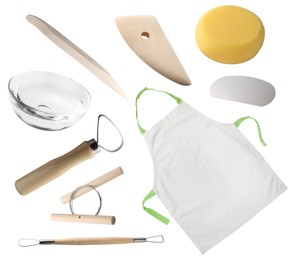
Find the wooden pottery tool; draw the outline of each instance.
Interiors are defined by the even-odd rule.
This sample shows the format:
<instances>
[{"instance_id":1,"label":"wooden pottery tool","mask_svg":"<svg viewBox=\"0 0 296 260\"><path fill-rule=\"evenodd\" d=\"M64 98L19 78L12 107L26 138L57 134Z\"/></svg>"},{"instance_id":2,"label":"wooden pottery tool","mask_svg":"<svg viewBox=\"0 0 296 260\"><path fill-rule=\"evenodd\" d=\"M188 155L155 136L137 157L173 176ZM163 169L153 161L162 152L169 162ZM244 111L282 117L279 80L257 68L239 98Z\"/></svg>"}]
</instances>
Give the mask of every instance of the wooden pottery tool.
<instances>
[{"instance_id":1,"label":"wooden pottery tool","mask_svg":"<svg viewBox=\"0 0 296 260\"><path fill-rule=\"evenodd\" d=\"M109 73L105 69L86 53L78 47L72 42L50 25L41 19L37 17L32 15L27 15L27 20L37 28L48 38L67 53L75 59L86 68L96 76L120 95L125 98L127 97L125 95L117 83Z\"/></svg>"},{"instance_id":2,"label":"wooden pottery tool","mask_svg":"<svg viewBox=\"0 0 296 260\"><path fill-rule=\"evenodd\" d=\"M97 140L93 139L83 142L78 146L69 152L57 158L52 160L47 163L24 176L16 181L15 184L17 190L21 195L25 195L33 191L60 176L68 170L78 164L82 162L95 156L95 154L100 152L102 149L109 152L115 152L121 149L123 145L123 139L121 134L119 130L111 120L106 116L102 114L98 116L97 127ZM119 135L121 140L120 144L116 147L112 147L112 149L102 146L99 142L100 122L101 118L106 118L117 131Z\"/></svg>"},{"instance_id":3,"label":"wooden pottery tool","mask_svg":"<svg viewBox=\"0 0 296 260\"><path fill-rule=\"evenodd\" d=\"M276 92L274 87L269 83L260 79L244 76L227 76L219 79L214 82L211 87L210 92L212 96L217 98L239 102L259 106L264 106L270 103L275 97Z\"/></svg>"},{"instance_id":4,"label":"wooden pottery tool","mask_svg":"<svg viewBox=\"0 0 296 260\"><path fill-rule=\"evenodd\" d=\"M72 192L69 200L69 204L72 215L70 214L56 214L56 213L51 215L51 220L55 221L70 222L82 223L101 224L115 224L116 218L113 216L101 216L103 215L97 216L100 212L102 205L102 198L98 190L94 187L90 185L84 185L77 188ZM90 189L95 191L98 196L99 200L99 205L97 210L95 214L93 215L89 215L75 214L73 206L73 200L78 192L86 190L87 193Z\"/></svg>"},{"instance_id":5,"label":"wooden pottery tool","mask_svg":"<svg viewBox=\"0 0 296 260\"><path fill-rule=\"evenodd\" d=\"M98 187L106 183L123 174L123 171L121 167L118 167L109 172L86 184L84 189L79 189L81 190L77 191L75 195L72 199L75 199L84 194L92 190L93 189L89 187ZM74 192L69 192L69 193L61 197L61 202L64 204L69 202L73 193Z\"/></svg>"},{"instance_id":6,"label":"wooden pottery tool","mask_svg":"<svg viewBox=\"0 0 296 260\"><path fill-rule=\"evenodd\" d=\"M142 237L137 238L129 237L97 237L75 238L68 238L62 239L48 240L26 239L20 239L18 244L22 247L28 247L38 245L48 245L52 244L59 245L97 245L118 244L137 243L141 242L158 243L163 243L164 239L162 235L157 235L159 236L146 237L148 238Z\"/></svg>"},{"instance_id":7,"label":"wooden pottery tool","mask_svg":"<svg viewBox=\"0 0 296 260\"><path fill-rule=\"evenodd\" d=\"M94 180L90 182L75 189L74 191L67 194L61 198L62 203L66 203L69 202L70 209L72 214L59 214L55 213L51 215L51 221L69 222L82 223L97 224L101 224L114 225L116 221L115 216L107 216L99 215L102 205L102 198L99 192L96 187L100 186L106 183L123 174L123 171L121 167L118 167L110 171ZM73 200L87 193L92 190L95 191L99 198L99 206L97 212L93 215L75 214L73 207Z\"/></svg>"},{"instance_id":8,"label":"wooden pottery tool","mask_svg":"<svg viewBox=\"0 0 296 260\"><path fill-rule=\"evenodd\" d=\"M61 214L53 213L51 216L51 220L54 221L63 222L82 223L93 224L97 224L114 225L116 221L116 220L115 216L95 215L72 214Z\"/></svg>"},{"instance_id":9,"label":"wooden pottery tool","mask_svg":"<svg viewBox=\"0 0 296 260\"><path fill-rule=\"evenodd\" d=\"M148 65L156 71L167 78L181 85L190 85L191 82L183 67L170 44L156 18L156 17L148 15L143 15L141 16L133 16L117 17L115 21L122 36L131 49Z\"/></svg>"}]
</instances>

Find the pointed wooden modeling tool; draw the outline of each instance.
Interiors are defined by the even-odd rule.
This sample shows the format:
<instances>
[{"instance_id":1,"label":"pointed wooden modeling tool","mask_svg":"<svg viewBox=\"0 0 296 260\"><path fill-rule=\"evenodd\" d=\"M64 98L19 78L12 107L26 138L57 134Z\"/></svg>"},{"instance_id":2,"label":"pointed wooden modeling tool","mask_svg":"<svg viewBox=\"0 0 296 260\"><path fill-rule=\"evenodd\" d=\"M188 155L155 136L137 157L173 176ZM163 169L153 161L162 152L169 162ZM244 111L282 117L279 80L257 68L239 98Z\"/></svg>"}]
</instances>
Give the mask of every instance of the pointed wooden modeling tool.
<instances>
[{"instance_id":1,"label":"pointed wooden modeling tool","mask_svg":"<svg viewBox=\"0 0 296 260\"><path fill-rule=\"evenodd\" d=\"M170 44L158 22L154 16L146 15L141 16L134 16L116 17L116 24L122 36L131 49L147 64L156 71L162 75L175 82L182 85L190 85L191 82L183 67Z\"/></svg>"},{"instance_id":2,"label":"pointed wooden modeling tool","mask_svg":"<svg viewBox=\"0 0 296 260\"><path fill-rule=\"evenodd\" d=\"M59 32L51 26L41 19L37 17L29 14L26 18L29 22L37 28L48 38L67 53L75 59L86 68L106 84L123 97L126 98L125 94L123 92L116 82L108 72L99 64L86 53L78 47L72 42Z\"/></svg>"}]
</instances>

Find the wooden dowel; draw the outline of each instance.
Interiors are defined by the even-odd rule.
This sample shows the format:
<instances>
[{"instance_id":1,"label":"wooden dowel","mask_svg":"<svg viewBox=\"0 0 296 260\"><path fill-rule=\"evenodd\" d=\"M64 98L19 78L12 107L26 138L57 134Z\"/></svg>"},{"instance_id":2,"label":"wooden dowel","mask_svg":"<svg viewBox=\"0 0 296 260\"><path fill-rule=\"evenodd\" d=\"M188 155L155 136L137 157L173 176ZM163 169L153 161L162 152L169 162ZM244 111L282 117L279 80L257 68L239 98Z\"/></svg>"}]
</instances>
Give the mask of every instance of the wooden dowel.
<instances>
[{"instance_id":1,"label":"wooden dowel","mask_svg":"<svg viewBox=\"0 0 296 260\"><path fill-rule=\"evenodd\" d=\"M123 171L121 167L118 167L109 172L86 184L87 186L98 187L106 183L123 174ZM86 188L88 187L81 189L75 194L75 198L72 199L74 199L90 191L92 189L91 188ZM61 202L64 204L70 201L70 199L72 192L69 193L61 197Z\"/></svg>"},{"instance_id":2,"label":"wooden dowel","mask_svg":"<svg viewBox=\"0 0 296 260\"><path fill-rule=\"evenodd\" d=\"M88 215L68 214L57 214L55 213L51 215L51 220L54 221L65 222L82 223L93 224L97 224L114 225L116 221L116 219L114 216L94 215Z\"/></svg>"}]
</instances>

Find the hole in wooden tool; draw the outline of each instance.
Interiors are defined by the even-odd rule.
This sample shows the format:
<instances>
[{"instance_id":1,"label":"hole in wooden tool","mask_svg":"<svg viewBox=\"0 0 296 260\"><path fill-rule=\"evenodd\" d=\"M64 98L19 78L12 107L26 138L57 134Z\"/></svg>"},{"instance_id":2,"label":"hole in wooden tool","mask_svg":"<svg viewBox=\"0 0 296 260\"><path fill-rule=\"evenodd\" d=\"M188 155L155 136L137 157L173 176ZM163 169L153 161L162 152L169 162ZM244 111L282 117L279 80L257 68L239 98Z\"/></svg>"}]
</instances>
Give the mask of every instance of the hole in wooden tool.
<instances>
[{"instance_id":1,"label":"hole in wooden tool","mask_svg":"<svg viewBox=\"0 0 296 260\"><path fill-rule=\"evenodd\" d=\"M142 32L141 36L142 36L143 39L149 39L150 35L148 32Z\"/></svg>"}]
</instances>

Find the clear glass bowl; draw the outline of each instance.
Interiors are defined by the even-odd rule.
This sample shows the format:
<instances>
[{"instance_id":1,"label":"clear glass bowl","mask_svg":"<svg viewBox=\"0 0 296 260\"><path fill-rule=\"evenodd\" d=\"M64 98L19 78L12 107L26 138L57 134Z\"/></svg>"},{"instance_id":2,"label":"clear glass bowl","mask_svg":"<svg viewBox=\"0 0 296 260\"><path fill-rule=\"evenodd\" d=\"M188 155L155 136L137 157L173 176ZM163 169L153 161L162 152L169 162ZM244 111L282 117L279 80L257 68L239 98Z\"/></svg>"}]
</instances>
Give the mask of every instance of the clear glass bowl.
<instances>
[{"instance_id":1,"label":"clear glass bowl","mask_svg":"<svg viewBox=\"0 0 296 260\"><path fill-rule=\"evenodd\" d=\"M10 80L8 86L10 101L15 112L20 118L22 120L29 125L42 130L59 130L67 128L71 126L84 116L89 107L91 99L87 90L81 85L73 80L61 75L49 72L35 71L30 71L13 76Z\"/></svg>"}]
</instances>

